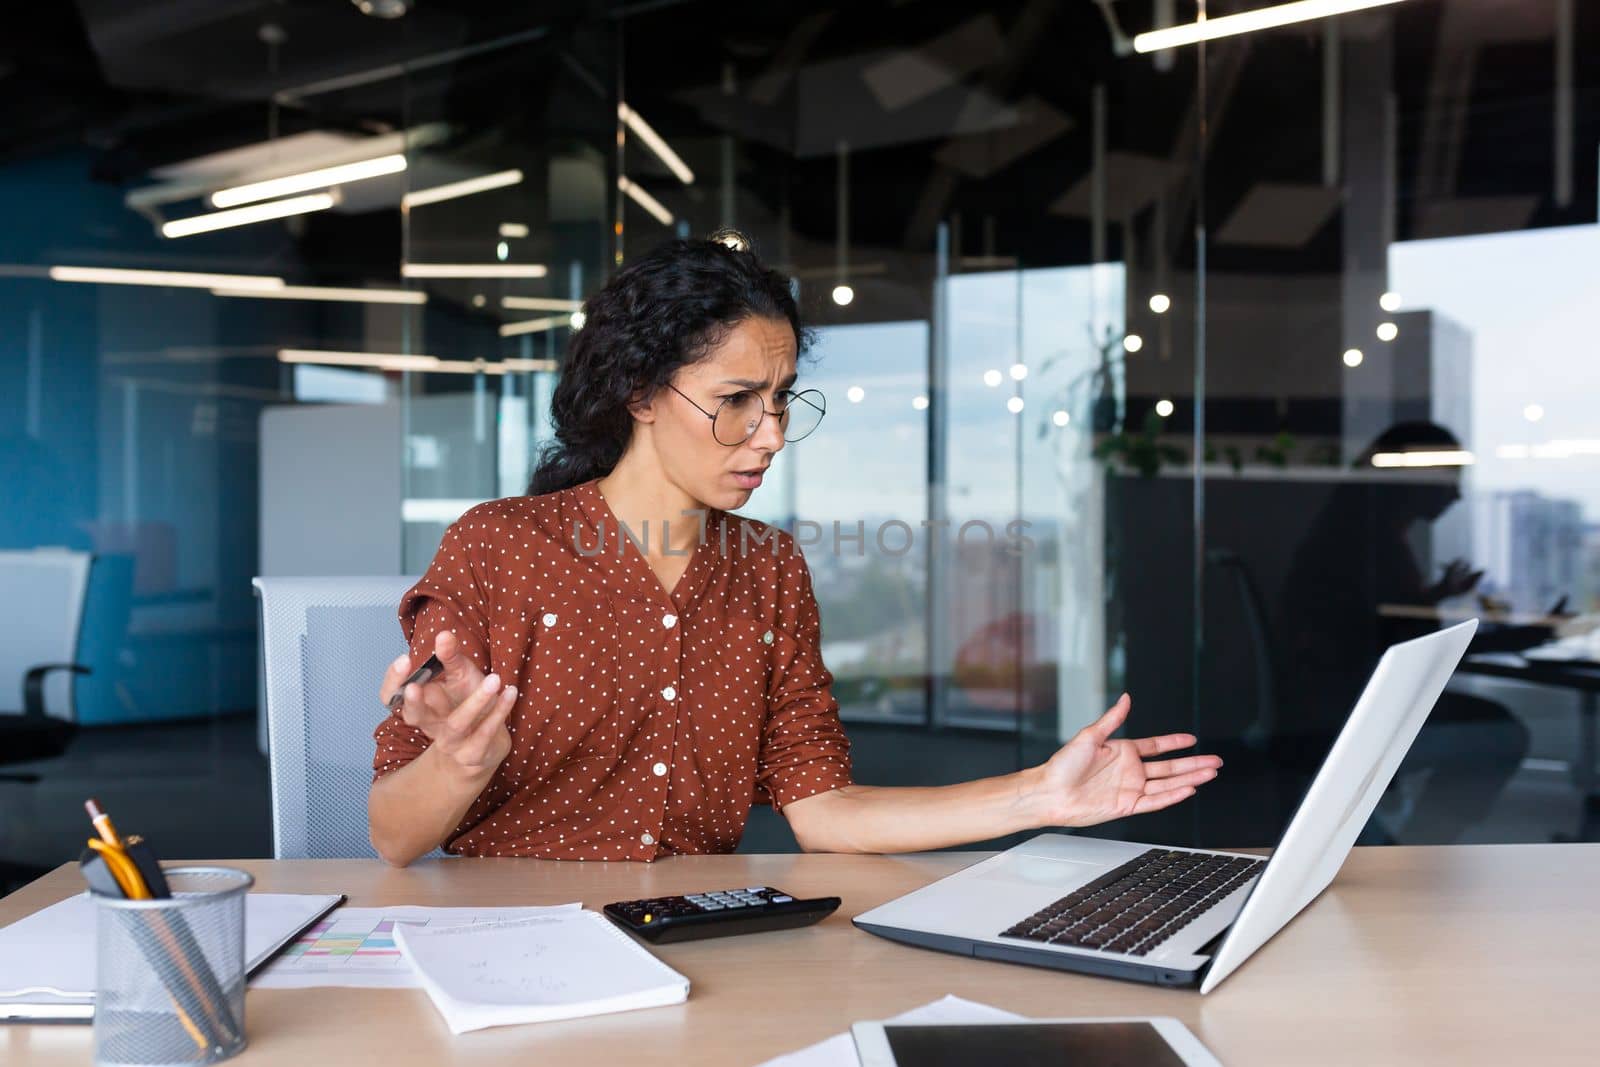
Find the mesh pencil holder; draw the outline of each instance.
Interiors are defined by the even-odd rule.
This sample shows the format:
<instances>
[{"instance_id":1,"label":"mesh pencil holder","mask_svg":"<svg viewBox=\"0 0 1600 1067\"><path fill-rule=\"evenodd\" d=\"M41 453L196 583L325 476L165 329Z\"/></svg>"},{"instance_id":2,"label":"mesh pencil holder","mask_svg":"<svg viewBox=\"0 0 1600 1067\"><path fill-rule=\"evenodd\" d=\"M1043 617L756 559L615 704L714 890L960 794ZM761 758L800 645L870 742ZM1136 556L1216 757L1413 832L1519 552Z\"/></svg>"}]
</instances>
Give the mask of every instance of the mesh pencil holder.
<instances>
[{"instance_id":1,"label":"mesh pencil holder","mask_svg":"<svg viewBox=\"0 0 1600 1067\"><path fill-rule=\"evenodd\" d=\"M229 868L193 866L166 868L165 876L172 894L169 899L127 900L95 893L97 925L94 1062L105 1067L158 1067L215 1063L233 1057L245 1047L244 1018L245 963L244 959L245 897L254 880L247 872Z\"/></svg>"}]
</instances>

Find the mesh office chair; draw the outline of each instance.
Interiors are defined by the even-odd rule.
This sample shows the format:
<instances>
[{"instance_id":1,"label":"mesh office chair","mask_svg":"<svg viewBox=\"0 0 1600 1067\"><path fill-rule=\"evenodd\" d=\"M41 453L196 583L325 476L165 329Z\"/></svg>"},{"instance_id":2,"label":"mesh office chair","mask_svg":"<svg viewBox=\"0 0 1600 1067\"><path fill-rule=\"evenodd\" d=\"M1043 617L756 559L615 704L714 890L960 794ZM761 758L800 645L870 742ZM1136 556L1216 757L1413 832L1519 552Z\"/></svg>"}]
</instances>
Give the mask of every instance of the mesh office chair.
<instances>
[{"instance_id":1,"label":"mesh office chair","mask_svg":"<svg viewBox=\"0 0 1600 1067\"><path fill-rule=\"evenodd\" d=\"M65 755L78 730L73 683L75 675L89 674L89 669L78 662L80 632L93 556L60 548L0 552L0 600L11 609L0 623L0 767L58 759ZM0 858L0 896L46 874L49 869ZM13 798L0 807L0 844L7 842L12 827L28 822L30 806ZM0 782L33 784L41 777L37 770L0 770Z\"/></svg>"},{"instance_id":2,"label":"mesh office chair","mask_svg":"<svg viewBox=\"0 0 1600 1067\"><path fill-rule=\"evenodd\" d=\"M14 611L0 626L0 765L52 759L63 755L77 731L72 678L91 672L76 661L92 559L89 553L59 549L0 552L0 601L27 609ZM38 775L30 773L5 773L0 778L28 782L37 781Z\"/></svg>"},{"instance_id":3,"label":"mesh office chair","mask_svg":"<svg viewBox=\"0 0 1600 1067\"><path fill-rule=\"evenodd\" d=\"M377 856L370 842L367 806L374 743L372 733L384 713L376 692L389 663L406 648L395 615L401 597L417 579L405 577L254 578L253 585L260 602L262 697L267 719L275 858L340 858Z\"/></svg>"}]
</instances>

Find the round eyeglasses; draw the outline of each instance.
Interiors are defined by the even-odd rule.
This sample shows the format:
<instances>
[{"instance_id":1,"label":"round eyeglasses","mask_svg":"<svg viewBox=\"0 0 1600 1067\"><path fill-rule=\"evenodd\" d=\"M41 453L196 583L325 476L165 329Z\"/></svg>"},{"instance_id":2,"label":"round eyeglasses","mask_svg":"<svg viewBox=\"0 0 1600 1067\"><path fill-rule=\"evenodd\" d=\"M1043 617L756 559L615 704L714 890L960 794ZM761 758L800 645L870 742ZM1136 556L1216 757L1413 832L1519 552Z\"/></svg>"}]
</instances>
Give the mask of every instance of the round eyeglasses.
<instances>
[{"instance_id":1,"label":"round eyeglasses","mask_svg":"<svg viewBox=\"0 0 1600 1067\"><path fill-rule=\"evenodd\" d=\"M713 436L720 444L730 447L742 444L755 434L763 417L770 415L777 418L785 441L790 443L803 439L817 428L826 410L825 397L819 390L811 389L801 391L781 390L775 396L777 411L768 411L759 395L751 390L744 390L723 398L715 411L708 411L668 382L671 388L711 420Z\"/></svg>"}]
</instances>

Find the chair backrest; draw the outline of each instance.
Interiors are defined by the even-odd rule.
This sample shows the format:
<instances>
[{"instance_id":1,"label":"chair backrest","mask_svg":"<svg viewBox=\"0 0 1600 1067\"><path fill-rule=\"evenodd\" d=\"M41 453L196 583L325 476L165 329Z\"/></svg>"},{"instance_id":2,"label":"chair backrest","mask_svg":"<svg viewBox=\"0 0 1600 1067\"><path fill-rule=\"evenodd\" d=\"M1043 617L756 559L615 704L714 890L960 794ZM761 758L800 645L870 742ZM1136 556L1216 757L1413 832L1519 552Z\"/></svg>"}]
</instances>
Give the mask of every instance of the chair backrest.
<instances>
[{"instance_id":1,"label":"chair backrest","mask_svg":"<svg viewBox=\"0 0 1600 1067\"><path fill-rule=\"evenodd\" d=\"M375 856L369 837L367 805L374 745L372 733L384 714L377 691L388 664L406 648L396 617L399 600L417 579L405 577L257 577L253 584L260 602L263 694L267 721L272 804L274 854L276 858L338 858Z\"/></svg>"},{"instance_id":2,"label":"chair backrest","mask_svg":"<svg viewBox=\"0 0 1600 1067\"><path fill-rule=\"evenodd\" d=\"M1207 552L1207 562L1231 575L1253 655L1256 696L1256 718L1243 730L1243 739L1255 748L1264 747L1272 738L1276 730L1279 709L1278 684L1281 666L1270 629L1267 624L1267 609L1258 584L1248 563L1236 552L1227 548L1213 548Z\"/></svg>"},{"instance_id":3,"label":"chair backrest","mask_svg":"<svg viewBox=\"0 0 1600 1067\"><path fill-rule=\"evenodd\" d=\"M23 710L23 681L28 671L35 666L75 662L92 558L90 553L65 549L43 548L19 551L0 551L0 603L7 606L0 618L0 714L19 713ZM45 709L50 716L75 722L72 671L57 671L44 678Z\"/></svg>"}]
</instances>

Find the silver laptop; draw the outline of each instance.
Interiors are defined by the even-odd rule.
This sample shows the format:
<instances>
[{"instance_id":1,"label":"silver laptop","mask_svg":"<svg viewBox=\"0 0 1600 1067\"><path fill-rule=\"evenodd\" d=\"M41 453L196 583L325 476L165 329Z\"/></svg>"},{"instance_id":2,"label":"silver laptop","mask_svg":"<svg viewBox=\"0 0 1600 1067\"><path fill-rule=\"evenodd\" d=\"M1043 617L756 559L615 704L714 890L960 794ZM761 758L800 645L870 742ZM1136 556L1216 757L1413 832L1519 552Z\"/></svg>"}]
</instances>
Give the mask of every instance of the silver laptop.
<instances>
[{"instance_id":1,"label":"silver laptop","mask_svg":"<svg viewBox=\"0 0 1600 1067\"><path fill-rule=\"evenodd\" d=\"M855 917L858 928L896 941L964 955L1199 989L1207 994L1321 893L1334 877L1465 652L1479 623L1475 619L1387 649L1270 858L1203 850L1161 847L1048 833Z\"/></svg>"}]
</instances>

